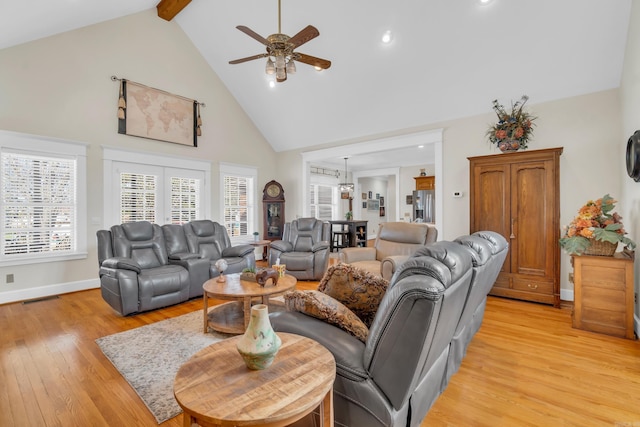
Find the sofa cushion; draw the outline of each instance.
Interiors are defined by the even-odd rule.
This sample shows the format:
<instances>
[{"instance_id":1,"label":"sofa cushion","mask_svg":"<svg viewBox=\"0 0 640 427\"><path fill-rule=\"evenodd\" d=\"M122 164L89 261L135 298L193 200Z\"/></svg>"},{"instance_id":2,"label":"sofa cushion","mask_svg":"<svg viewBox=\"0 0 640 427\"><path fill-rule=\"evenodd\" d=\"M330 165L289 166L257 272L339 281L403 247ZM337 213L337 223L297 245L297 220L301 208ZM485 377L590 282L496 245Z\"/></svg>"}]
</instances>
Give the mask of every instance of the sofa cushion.
<instances>
[{"instance_id":1,"label":"sofa cushion","mask_svg":"<svg viewBox=\"0 0 640 427\"><path fill-rule=\"evenodd\" d=\"M319 283L318 290L332 297L340 302L348 308L354 313L369 327L373 321L381 301L387 289L389 282L381 277L365 270L349 264L339 264L329 268Z\"/></svg>"},{"instance_id":2,"label":"sofa cushion","mask_svg":"<svg viewBox=\"0 0 640 427\"><path fill-rule=\"evenodd\" d=\"M288 311L297 311L319 319L336 326L354 336L365 343L368 335L368 328L354 313L337 300L321 292L310 290L306 291L294 290L284 294L285 305Z\"/></svg>"}]
</instances>

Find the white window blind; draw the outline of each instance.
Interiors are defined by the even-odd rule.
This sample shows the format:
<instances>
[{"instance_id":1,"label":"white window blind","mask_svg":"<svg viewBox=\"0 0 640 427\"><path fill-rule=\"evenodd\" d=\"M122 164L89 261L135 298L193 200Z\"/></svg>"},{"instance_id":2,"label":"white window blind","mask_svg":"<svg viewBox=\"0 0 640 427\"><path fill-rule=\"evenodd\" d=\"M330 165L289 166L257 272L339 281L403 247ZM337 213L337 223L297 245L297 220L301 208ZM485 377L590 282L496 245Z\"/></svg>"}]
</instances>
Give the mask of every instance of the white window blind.
<instances>
[{"instance_id":1,"label":"white window blind","mask_svg":"<svg viewBox=\"0 0 640 427\"><path fill-rule=\"evenodd\" d=\"M327 221L334 219L334 214L336 211L337 207L335 202L336 198L335 194L337 190L335 186L320 184L310 184L310 194L311 208L310 215L316 218Z\"/></svg>"},{"instance_id":2,"label":"white window blind","mask_svg":"<svg viewBox=\"0 0 640 427\"><path fill-rule=\"evenodd\" d=\"M77 247L77 232L76 228L77 216L77 162L75 158L36 155L11 152L2 152L1 159L2 241L2 255L4 259L14 256L59 254L76 252Z\"/></svg>"},{"instance_id":3,"label":"white window blind","mask_svg":"<svg viewBox=\"0 0 640 427\"><path fill-rule=\"evenodd\" d=\"M120 176L120 223L125 223L145 220L154 223L156 222L157 200L157 176L148 174L142 174L123 172Z\"/></svg>"},{"instance_id":4,"label":"white window blind","mask_svg":"<svg viewBox=\"0 0 640 427\"><path fill-rule=\"evenodd\" d=\"M248 177L226 175L224 178L224 224L230 237L247 236L249 233L249 204L248 195L250 183Z\"/></svg>"},{"instance_id":5,"label":"white window blind","mask_svg":"<svg viewBox=\"0 0 640 427\"><path fill-rule=\"evenodd\" d=\"M172 176L170 179L170 209L171 223L176 224L182 224L197 219L200 211L200 194L201 180L199 179Z\"/></svg>"}]
</instances>

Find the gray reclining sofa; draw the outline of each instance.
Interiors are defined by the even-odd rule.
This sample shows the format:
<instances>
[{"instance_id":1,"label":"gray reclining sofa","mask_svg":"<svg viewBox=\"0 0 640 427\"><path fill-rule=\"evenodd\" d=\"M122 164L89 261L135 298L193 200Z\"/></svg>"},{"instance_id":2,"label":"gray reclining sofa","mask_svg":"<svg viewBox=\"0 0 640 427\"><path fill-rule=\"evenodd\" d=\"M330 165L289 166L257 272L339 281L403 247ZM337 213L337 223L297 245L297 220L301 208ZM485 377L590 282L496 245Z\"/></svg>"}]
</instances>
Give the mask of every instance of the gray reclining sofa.
<instances>
[{"instance_id":1,"label":"gray reclining sofa","mask_svg":"<svg viewBox=\"0 0 640 427\"><path fill-rule=\"evenodd\" d=\"M269 314L275 331L296 333L314 339L331 351L335 358L337 373L334 385L334 410L336 426L361 427L417 427L446 386L450 377L457 369L471 339L481 324L487 294L494 282L505 258L508 242L497 233L480 232L453 241L441 241L422 247L396 270L379 305L365 342L332 324L297 311L278 312ZM312 425L313 419L306 419L295 426Z\"/></svg>"},{"instance_id":2,"label":"gray reclining sofa","mask_svg":"<svg viewBox=\"0 0 640 427\"><path fill-rule=\"evenodd\" d=\"M228 268L225 273L239 273L245 268L255 268L254 246L249 245L231 246L230 240L225 228L219 224L208 220L198 220L181 225L170 224L162 226L145 221L135 222L112 226L110 230L101 230L97 231L99 270L102 297L114 310L123 315L151 310L179 303L201 295L203 291L202 286L205 281L220 274L213 264L221 258L227 260Z\"/></svg>"}]
</instances>

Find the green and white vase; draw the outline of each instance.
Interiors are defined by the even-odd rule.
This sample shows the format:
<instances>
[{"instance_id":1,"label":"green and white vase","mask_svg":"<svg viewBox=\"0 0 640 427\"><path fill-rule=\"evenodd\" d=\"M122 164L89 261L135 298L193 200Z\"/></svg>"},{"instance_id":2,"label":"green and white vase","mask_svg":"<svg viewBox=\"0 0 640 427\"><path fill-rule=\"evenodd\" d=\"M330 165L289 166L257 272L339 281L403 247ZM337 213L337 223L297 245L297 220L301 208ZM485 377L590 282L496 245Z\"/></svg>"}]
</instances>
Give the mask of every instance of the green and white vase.
<instances>
[{"instance_id":1,"label":"green and white vase","mask_svg":"<svg viewBox=\"0 0 640 427\"><path fill-rule=\"evenodd\" d=\"M264 304L258 304L251 307L251 315L249 324L243 336L238 340L237 347L238 351L242 356L248 368L254 370L260 370L268 368L272 363L281 345L281 339L275 332L272 327L268 315L268 306Z\"/></svg>"}]
</instances>

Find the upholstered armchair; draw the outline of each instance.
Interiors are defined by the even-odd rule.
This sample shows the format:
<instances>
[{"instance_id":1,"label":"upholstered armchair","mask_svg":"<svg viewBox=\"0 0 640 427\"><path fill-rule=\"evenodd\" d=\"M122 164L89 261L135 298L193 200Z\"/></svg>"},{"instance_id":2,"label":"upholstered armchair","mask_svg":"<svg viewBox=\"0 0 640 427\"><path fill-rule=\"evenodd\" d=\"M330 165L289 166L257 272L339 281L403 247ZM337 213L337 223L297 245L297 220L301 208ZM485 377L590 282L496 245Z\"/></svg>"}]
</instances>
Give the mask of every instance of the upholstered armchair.
<instances>
[{"instance_id":1,"label":"upholstered armchair","mask_svg":"<svg viewBox=\"0 0 640 427\"><path fill-rule=\"evenodd\" d=\"M381 223L373 247L353 247L341 249L341 257L342 261L390 280L399 265L406 261L416 250L425 245L437 241L437 230L433 225L423 223L393 222Z\"/></svg>"},{"instance_id":2,"label":"upholstered armchair","mask_svg":"<svg viewBox=\"0 0 640 427\"><path fill-rule=\"evenodd\" d=\"M97 232L100 283L103 299L118 312L123 315L145 311L186 301L189 296L189 276L186 269L178 265L170 265L165 245L163 231L160 226L145 221L112 226L110 230L101 230Z\"/></svg>"},{"instance_id":3,"label":"upholstered armchair","mask_svg":"<svg viewBox=\"0 0 640 427\"><path fill-rule=\"evenodd\" d=\"M202 295L202 286L208 279L219 276L219 272L215 267L215 262L220 259L224 259L228 265L225 274L241 273L244 268L255 268L255 260L254 247L247 244L232 246L231 242L225 227L218 223L210 220L195 220L182 225L168 224L162 226L165 233L165 239L170 262L184 267L189 271L190 281L190 298Z\"/></svg>"},{"instance_id":4,"label":"upholstered armchair","mask_svg":"<svg viewBox=\"0 0 640 427\"><path fill-rule=\"evenodd\" d=\"M277 264L278 259L280 264L285 264L288 273L300 280L320 280L327 269L330 255L329 251L330 223L314 218L300 218L284 224L282 240L273 241L270 246L269 265Z\"/></svg>"}]
</instances>

